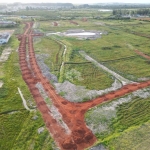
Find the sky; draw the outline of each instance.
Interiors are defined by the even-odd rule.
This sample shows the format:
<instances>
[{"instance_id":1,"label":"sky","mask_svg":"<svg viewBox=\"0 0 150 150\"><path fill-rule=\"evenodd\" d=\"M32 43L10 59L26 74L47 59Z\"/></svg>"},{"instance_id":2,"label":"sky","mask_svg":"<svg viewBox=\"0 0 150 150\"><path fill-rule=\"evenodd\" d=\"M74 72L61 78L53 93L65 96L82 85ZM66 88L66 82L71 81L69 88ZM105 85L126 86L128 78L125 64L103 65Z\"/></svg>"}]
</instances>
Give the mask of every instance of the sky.
<instances>
[{"instance_id":1,"label":"sky","mask_svg":"<svg viewBox=\"0 0 150 150\"><path fill-rule=\"evenodd\" d=\"M11 3L15 2L30 3L42 3L40 2L47 3L45 2L54 3L58 2L63 3L69 3L78 4L82 3L87 4L96 3L100 3L119 2L124 3L122 2L131 3L150 3L150 0L81 0L83 1L79 0L0 0L0 3Z\"/></svg>"}]
</instances>

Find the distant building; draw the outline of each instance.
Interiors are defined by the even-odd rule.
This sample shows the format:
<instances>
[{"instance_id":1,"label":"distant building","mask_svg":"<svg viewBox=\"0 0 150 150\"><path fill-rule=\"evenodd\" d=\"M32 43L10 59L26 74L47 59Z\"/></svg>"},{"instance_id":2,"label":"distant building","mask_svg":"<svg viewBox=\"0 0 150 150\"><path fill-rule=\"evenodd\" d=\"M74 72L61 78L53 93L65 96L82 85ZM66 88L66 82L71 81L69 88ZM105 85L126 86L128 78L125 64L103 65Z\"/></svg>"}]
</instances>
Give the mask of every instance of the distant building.
<instances>
[{"instance_id":1,"label":"distant building","mask_svg":"<svg viewBox=\"0 0 150 150\"><path fill-rule=\"evenodd\" d=\"M4 44L8 42L10 37L10 34L8 33L0 33L0 44Z\"/></svg>"},{"instance_id":2,"label":"distant building","mask_svg":"<svg viewBox=\"0 0 150 150\"><path fill-rule=\"evenodd\" d=\"M1 27L14 26L16 25L16 22L10 21L2 21L4 20L0 21L0 25Z\"/></svg>"}]
</instances>

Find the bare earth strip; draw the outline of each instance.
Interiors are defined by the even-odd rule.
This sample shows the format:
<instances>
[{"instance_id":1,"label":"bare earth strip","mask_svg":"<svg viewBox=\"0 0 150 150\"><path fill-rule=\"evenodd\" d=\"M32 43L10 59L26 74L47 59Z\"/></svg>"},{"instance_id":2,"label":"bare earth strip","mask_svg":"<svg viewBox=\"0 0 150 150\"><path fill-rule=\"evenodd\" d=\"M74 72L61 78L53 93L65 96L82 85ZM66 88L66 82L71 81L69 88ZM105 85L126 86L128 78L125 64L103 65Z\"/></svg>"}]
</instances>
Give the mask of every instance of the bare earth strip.
<instances>
[{"instance_id":1,"label":"bare earth strip","mask_svg":"<svg viewBox=\"0 0 150 150\"><path fill-rule=\"evenodd\" d=\"M27 103L19 87L18 86L18 91L20 95L23 102L23 104L26 110L32 111L34 111L30 109L27 105Z\"/></svg>"},{"instance_id":2,"label":"bare earth strip","mask_svg":"<svg viewBox=\"0 0 150 150\"><path fill-rule=\"evenodd\" d=\"M0 89L3 85L3 82L1 80L0 83Z\"/></svg>"},{"instance_id":3,"label":"bare earth strip","mask_svg":"<svg viewBox=\"0 0 150 150\"><path fill-rule=\"evenodd\" d=\"M132 81L131 81L127 79L126 79L115 72L109 69L100 63L95 60L89 56L83 51L78 52L87 60L93 63L97 66L101 68L106 71L112 75L117 79L120 81L122 81L120 82L124 85L126 85L134 82Z\"/></svg>"},{"instance_id":4,"label":"bare earth strip","mask_svg":"<svg viewBox=\"0 0 150 150\"><path fill-rule=\"evenodd\" d=\"M5 62L8 58L11 53L12 49L11 51L11 48L6 48L8 49L4 49L1 56L0 57L0 62Z\"/></svg>"}]
</instances>

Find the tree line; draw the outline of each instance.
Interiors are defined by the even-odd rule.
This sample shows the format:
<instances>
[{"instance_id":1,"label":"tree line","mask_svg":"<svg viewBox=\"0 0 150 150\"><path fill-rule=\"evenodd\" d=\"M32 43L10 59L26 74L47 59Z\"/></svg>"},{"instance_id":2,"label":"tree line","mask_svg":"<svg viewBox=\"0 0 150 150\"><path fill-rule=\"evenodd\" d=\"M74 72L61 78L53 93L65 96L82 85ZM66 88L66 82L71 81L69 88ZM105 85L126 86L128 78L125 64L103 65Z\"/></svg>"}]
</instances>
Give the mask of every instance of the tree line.
<instances>
[{"instance_id":1,"label":"tree line","mask_svg":"<svg viewBox=\"0 0 150 150\"><path fill-rule=\"evenodd\" d=\"M118 15L122 16L129 15L133 16L137 15L146 16L150 16L150 9L149 8L145 8L143 9L132 10L122 9L114 9L112 13L114 15Z\"/></svg>"}]
</instances>

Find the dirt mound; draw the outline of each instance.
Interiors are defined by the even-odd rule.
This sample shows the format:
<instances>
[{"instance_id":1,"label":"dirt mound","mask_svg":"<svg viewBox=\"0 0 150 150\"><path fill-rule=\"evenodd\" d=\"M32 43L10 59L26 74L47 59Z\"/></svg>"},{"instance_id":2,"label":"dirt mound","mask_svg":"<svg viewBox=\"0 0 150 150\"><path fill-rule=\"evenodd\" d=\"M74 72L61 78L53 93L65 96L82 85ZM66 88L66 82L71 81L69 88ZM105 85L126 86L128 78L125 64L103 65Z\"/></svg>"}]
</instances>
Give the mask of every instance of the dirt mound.
<instances>
[{"instance_id":1,"label":"dirt mound","mask_svg":"<svg viewBox=\"0 0 150 150\"><path fill-rule=\"evenodd\" d=\"M65 139L62 145L63 148L67 150L76 150L77 148L76 144L70 139L72 138L67 138L69 139Z\"/></svg>"}]
</instances>

